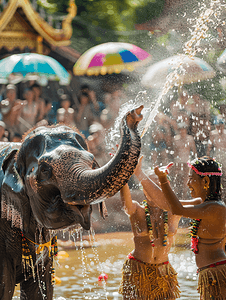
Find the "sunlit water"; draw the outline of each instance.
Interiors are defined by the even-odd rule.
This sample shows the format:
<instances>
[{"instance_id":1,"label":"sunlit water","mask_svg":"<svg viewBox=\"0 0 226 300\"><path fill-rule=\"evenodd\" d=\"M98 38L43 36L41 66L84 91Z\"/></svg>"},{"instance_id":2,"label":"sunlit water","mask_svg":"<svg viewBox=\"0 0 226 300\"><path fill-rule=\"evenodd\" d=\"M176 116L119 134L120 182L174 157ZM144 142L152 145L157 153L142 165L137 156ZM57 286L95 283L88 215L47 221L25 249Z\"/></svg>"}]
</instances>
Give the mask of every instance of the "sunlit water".
<instances>
[{"instance_id":1,"label":"sunlit water","mask_svg":"<svg viewBox=\"0 0 226 300\"><path fill-rule=\"evenodd\" d=\"M61 280L61 284L55 285L54 292L54 299L58 300L73 299L107 299L118 300L123 298L117 293L121 278L121 269L127 255L133 248L133 241L131 233L119 233L118 235L106 234L103 239L97 239L96 247L86 248L79 246L77 251L75 246L70 250L66 250L69 257L63 255L59 257L59 265L56 269L56 274ZM181 290L181 299L189 299L195 300L200 298L197 292L197 285L196 266L193 253L187 248L174 246L169 256L170 261L178 273L178 279ZM105 286L98 280L98 276L104 272L109 276ZM15 291L14 299L19 299L19 291ZM188 244L187 238L185 243Z\"/></svg>"},{"instance_id":2,"label":"sunlit water","mask_svg":"<svg viewBox=\"0 0 226 300\"><path fill-rule=\"evenodd\" d=\"M173 87L178 87L178 91L183 86L183 82L180 81L180 75L184 74L185 76L186 71L183 67L183 62L186 57L193 58L198 54L199 57L205 56L207 52L213 48L211 41L211 31L215 31L220 24L225 24L225 22L222 18L222 11L225 9L226 5L222 0L205 0L199 2L196 8L193 12L194 16L187 16L186 11L184 13L185 22L187 23L190 30L190 35L184 44L179 54L181 56L181 60L172 69L172 70L165 79L165 82L162 82L162 87L154 97L152 96L146 95L146 91L140 91L134 99L122 104L119 112L119 116L116 121L114 127L110 130L106 139L106 143L109 149L113 149L118 142L120 137L119 130L120 121L126 112L142 104L144 105L144 109L142 113L144 117L138 126L142 137L143 137L150 127L159 111L160 106L167 101L170 101L170 97L166 97ZM183 35L183 31L179 34ZM205 43L206 47L202 47Z\"/></svg>"}]
</instances>

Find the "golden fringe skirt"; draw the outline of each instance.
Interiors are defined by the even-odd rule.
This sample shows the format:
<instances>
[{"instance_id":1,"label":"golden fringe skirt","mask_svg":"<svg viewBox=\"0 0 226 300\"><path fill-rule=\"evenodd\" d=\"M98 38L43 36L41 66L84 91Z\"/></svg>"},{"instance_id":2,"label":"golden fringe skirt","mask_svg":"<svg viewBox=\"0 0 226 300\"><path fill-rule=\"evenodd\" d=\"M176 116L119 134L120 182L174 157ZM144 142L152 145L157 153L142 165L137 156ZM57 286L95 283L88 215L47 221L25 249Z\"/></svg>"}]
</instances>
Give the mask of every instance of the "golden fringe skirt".
<instances>
[{"instance_id":1,"label":"golden fringe skirt","mask_svg":"<svg viewBox=\"0 0 226 300\"><path fill-rule=\"evenodd\" d=\"M198 291L200 294L200 299L207 300L225 300L226 298L226 266L225 264L223 265L219 265L215 267L210 267L204 268L200 271L199 272L198 287Z\"/></svg>"},{"instance_id":2,"label":"golden fringe skirt","mask_svg":"<svg viewBox=\"0 0 226 300\"><path fill-rule=\"evenodd\" d=\"M123 295L125 299L154 300L175 299L180 297L179 285L178 284L176 271L173 268L170 263L154 264L147 263L139 261L135 259L130 259L128 258L125 262L123 266L122 273L122 280L119 289L119 293Z\"/></svg>"}]
</instances>

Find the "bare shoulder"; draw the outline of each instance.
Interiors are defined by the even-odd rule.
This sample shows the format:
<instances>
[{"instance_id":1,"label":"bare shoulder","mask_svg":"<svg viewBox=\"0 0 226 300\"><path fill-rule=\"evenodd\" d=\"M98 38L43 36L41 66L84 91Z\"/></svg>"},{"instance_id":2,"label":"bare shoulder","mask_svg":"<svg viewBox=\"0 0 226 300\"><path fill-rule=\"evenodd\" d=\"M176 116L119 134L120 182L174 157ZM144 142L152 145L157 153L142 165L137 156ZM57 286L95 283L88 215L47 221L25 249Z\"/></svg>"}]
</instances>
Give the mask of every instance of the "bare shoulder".
<instances>
[{"instance_id":1,"label":"bare shoulder","mask_svg":"<svg viewBox=\"0 0 226 300\"><path fill-rule=\"evenodd\" d=\"M211 211L211 209L213 213L226 213L226 206L224 202L222 201L207 201L201 204L202 206Z\"/></svg>"},{"instance_id":2,"label":"bare shoulder","mask_svg":"<svg viewBox=\"0 0 226 300\"><path fill-rule=\"evenodd\" d=\"M145 210L144 206L139 203L136 201L132 200L133 206L132 214L131 212L129 215L129 216L136 220L144 220L145 218Z\"/></svg>"},{"instance_id":3,"label":"bare shoulder","mask_svg":"<svg viewBox=\"0 0 226 300\"><path fill-rule=\"evenodd\" d=\"M137 214L139 214L143 211L141 210L144 210L144 207L140 205L137 201L133 200L132 201L132 206L128 207L124 207L126 213L130 216Z\"/></svg>"}]
</instances>

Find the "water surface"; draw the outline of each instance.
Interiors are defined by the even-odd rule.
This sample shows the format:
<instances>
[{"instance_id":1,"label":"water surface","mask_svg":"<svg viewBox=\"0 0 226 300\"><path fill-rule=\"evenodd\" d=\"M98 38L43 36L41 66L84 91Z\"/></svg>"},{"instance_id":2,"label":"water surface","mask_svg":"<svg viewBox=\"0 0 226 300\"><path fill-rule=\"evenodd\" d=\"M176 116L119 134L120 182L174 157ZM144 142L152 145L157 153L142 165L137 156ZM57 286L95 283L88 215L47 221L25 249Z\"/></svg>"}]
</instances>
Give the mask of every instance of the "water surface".
<instances>
[{"instance_id":1,"label":"water surface","mask_svg":"<svg viewBox=\"0 0 226 300\"><path fill-rule=\"evenodd\" d=\"M95 235L95 244L89 248L81 247L81 245L77 245L78 251L74 245L71 249L63 249L66 253L60 251L59 262L59 266L56 266L56 274L61 280L61 284L56 284L54 291L54 299L58 300L79 299L121 299L123 298L117 293L121 278L121 269L124 261L127 255L133 248L133 241L131 233L110 233L103 235ZM181 245L172 247L169 257L171 263L178 273L178 279L181 289L181 300L187 299L194 300L200 299L197 290L197 281L195 260L193 252L181 246L189 243L186 237L181 237L178 235L175 243ZM98 281L98 276L104 272L108 275L108 279L106 285ZM14 299L18 299L19 293L20 292L16 291ZM86 246L85 242L82 246Z\"/></svg>"}]
</instances>

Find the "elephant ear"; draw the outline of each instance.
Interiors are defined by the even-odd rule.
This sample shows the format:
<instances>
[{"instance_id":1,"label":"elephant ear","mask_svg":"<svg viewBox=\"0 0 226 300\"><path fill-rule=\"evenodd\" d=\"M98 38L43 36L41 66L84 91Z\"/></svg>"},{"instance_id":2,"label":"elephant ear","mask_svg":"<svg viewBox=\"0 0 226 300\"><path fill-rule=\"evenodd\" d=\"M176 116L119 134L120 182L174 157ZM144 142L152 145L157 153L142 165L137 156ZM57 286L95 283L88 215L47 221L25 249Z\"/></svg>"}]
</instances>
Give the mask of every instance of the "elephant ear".
<instances>
[{"instance_id":1,"label":"elephant ear","mask_svg":"<svg viewBox=\"0 0 226 300\"><path fill-rule=\"evenodd\" d=\"M22 145L18 153L16 161L17 169L21 177L24 178L29 167L31 163L36 162L39 156L44 152L45 146L45 136L43 135L38 135L36 136L27 138L22 144Z\"/></svg>"},{"instance_id":2,"label":"elephant ear","mask_svg":"<svg viewBox=\"0 0 226 300\"><path fill-rule=\"evenodd\" d=\"M2 169L5 175L6 170L8 167L10 163L15 156L18 151L18 149L13 149L4 159L2 165Z\"/></svg>"},{"instance_id":3,"label":"elephant ear","mask_svg":"<svg viewBox=\"0 0 226 300\"><path fill-rule=\"evenodd\" d=\"M13 150L7 155L3 162L3 166L2 167L4 174L1 191L2 196L1 203L2 210L1 211L1 217L11 221L12 227L20 228L25 234L28 230L30 225L31 209L29 200L25 190L25 180L26 173L29 167L32 163L37 162L38 157L42 154L45 148L45 139L44 135L39 135L32 137L27 137L17 152Z\"/></svg>"},{"instance_id":4,"label":"elephant ear","mask_svg":"<svg viewBox=\"0 0 226 300\"><path fill-rule=\"evenodd\" d=\"M15 166L15 160L16 154L19 150L14 149L6 156L4 160L2 165L2 169L4 173L1 190L1 218L4 218L11 222L13 227L19 228L25 232L28 230L30 219L30 208L29 201L25 193L24 186L23 182Z\"/></svg>"}]
</instances>

